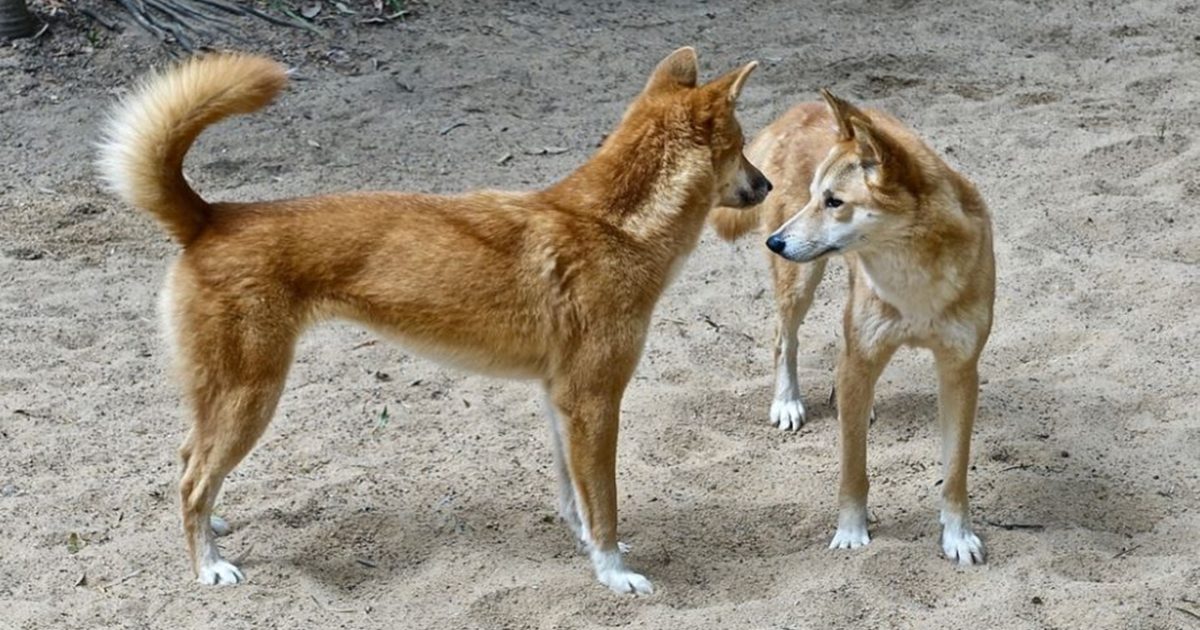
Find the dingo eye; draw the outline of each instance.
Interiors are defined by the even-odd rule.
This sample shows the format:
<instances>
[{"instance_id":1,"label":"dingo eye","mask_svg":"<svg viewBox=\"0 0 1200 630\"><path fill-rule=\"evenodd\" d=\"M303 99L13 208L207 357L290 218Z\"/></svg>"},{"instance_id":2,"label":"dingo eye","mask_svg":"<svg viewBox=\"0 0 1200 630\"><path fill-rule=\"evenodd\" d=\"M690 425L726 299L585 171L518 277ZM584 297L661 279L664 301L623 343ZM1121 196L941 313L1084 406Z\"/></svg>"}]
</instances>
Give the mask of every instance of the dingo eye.
<instances>
[{"instance_id":1,"label":"dingo eye","mask_svg":"<svg viewBox=\"0 0 1200 630\"><path fill-rule=\"evenodd\" d=\"M837 208L843 205L843 201L839 199L831 197L825 198L825 207L832 209Z\"/></svg>"}]
</instances>

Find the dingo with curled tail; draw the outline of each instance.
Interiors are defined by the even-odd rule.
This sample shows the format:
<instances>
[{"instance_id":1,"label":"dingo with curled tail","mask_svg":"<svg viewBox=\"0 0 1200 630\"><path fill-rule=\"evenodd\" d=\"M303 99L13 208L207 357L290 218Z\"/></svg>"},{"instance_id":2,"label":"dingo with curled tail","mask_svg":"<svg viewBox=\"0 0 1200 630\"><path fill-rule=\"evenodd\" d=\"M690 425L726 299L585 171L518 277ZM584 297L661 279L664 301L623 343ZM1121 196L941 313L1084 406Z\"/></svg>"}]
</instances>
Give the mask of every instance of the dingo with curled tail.
<instances>
[{"instance_id":1,"label":"dingo with curled tail","mask_svg":"<svg viewBox=\"0 0 1200 630\"><path fill-rule=\"evenodd\" d=\"M760 205L748 210L719 208L711 218L719 234L730 240L757 228L769 234L770 263L779 318L776 340L776 389L769 419L782 429L797 429L806 419L796 373L797 332L831 255L843 255L848 265L850 293L844 312L844 346L836 370L836 396L841 435L840 517L831 548L854 548L868 543L866 441L875 383L895 351L902 345L925 347L934 353L939 381L939 409L944 473L941 541L945 557L964 565L984 562L984 546L970 524L966 478L979 383L977 365L992 325L995 280L990 216L976 188L896 119L878 110L862 110L823 90L824 103L800 104L767 127L748 148L748 155L776 185L776 191Z\"/></svg>"},{"instance_id":2,"label":"dingo with curled tail","mask_svg":"<svg viewBox=\"0 0 1200 630\"><path fill-rule=\"evenodd\" d=\"M435 358L480 371L540 381L549 407L562 517L589 552L597 579L617 592L650 593L650 581L626 567L617 539L616 451L620 400L641 354L652 312L672 273L695 247L709 211L717 204L750 206L763 200L771 185L744 157L735 104L754 62L700 85L695 50L683 47L661 61L597 153L565 179L544 189L527 192L482 191L448 196L386 192L356 192L248 203L209 202L191 188L181 172L184 155L203 128L231 114L252 112L264 106L286 85L285 69L269 59L240 54L216 54L192 59L150 78L116 109L101 146L99 164L104 179L125 201L152 214L183 249L171 268L162 299L163 315L193 422L180 450L183 464L180 495L184 531L194 570L202 583L229 584L244 580L241 570L222 558L214 539L213 503L227 474L247 455L268 425L283 388L297 338L313 323L333 317L350 319Z\"/></svg>"}]
</instances>

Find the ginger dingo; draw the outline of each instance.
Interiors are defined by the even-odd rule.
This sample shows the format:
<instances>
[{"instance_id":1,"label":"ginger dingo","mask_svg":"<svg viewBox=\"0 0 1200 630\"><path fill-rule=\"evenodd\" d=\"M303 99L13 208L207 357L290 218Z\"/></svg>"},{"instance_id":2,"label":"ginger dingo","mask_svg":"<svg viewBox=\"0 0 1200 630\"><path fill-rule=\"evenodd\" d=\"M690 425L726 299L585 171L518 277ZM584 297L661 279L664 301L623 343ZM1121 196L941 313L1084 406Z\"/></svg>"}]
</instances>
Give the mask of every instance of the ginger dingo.
<instances>
[{"instance_id":1,"label":"ginger dingo","mask_svg":"<svg viewBox=\"0 0 1200 630\"><path fill-rule=\"evenodd\" d=\"M194 571L203 584L231 584L244 580L240 570L221 556L214 538L213 503L227 474L243 459L266 429L283 388L297 338L313 323L332 317L350 319L435 358L479 371L541 381L550 414L562 517L589 552L598 580L618 592L650 593L651 582L626 567L618 546L615 466L620 401L641 354L653 308L671 276L696 245L709 211L716 205L751 206L763 201L771 185L745 158L734 105L755 62L699 85L696 51L684 47L662 60L597 153L565 179L543 190L527 192L484 191L448 196L378 192L359 192L250 203L209 203L190 187L181 170L184 157L199 132L222 118L263 108L287 83L284 68L271 60L239 53L197 57L151 78L116 108L101 145L99 167L106 182L127 202L151 213L183 249L171 268L160 306L193 422L180 450L183 465L180 492L183 525Z\"/></svg>"}]
</instances>

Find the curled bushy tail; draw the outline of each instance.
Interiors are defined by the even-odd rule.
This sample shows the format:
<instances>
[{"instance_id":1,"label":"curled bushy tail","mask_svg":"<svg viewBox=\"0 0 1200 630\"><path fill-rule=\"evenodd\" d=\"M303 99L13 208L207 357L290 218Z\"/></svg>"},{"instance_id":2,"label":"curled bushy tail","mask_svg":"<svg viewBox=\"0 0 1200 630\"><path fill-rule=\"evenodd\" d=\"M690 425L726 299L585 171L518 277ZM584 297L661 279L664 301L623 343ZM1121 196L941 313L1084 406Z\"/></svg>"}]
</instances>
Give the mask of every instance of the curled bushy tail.
<instances>
[{"instance_id":1,"label":"curled bushy tail","mask_svg":"<svg viewBox=\"0 0 1200 630\"><path fill-rule=\"evenodd\" d=\"M760 215L762 204L754 207L742 209L740 208L720 207L715 208L710 214L709 220L717 234L724 240L732 241L759 227L761 219Z\"/></svg>"},{"instance_id":2,"label":"curled bushy tail","mask_svg":"<svg viewBox=\"0 0 1200 630\"><path fill-rule=\"evenodd\" d=\"M179 243L187 244L203 230L207 222L210 207L188 184L182 173L183 160L194 140L206 127L230 115L253 112L267 105L286 85L287 73L283 66L269 59L243 54L212 54L193 58L143 81L136 90L117 105L106 123L99 147L98 168L104 183L126 202L150 212Z\"/></svg>"}]
</instances>

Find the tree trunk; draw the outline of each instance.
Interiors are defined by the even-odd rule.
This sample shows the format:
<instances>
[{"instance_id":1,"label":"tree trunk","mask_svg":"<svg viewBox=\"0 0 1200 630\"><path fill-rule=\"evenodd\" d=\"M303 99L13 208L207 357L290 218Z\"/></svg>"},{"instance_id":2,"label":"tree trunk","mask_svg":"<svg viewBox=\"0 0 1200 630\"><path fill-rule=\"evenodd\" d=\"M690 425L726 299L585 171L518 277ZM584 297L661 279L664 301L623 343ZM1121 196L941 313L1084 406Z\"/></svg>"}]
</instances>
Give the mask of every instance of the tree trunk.
<instances>
[{"instance_id":1,"label":"tree trunk","mask_svg":"<svg viewBox=\"0 0 1200 630\"><path fill-rule=\"evenodd\" d=\"M11 39L31 36L36 32L37 22L29 12L26 5L26 0L0 0L0 38L7 38Z\"/></svg>"}]
</instances>

